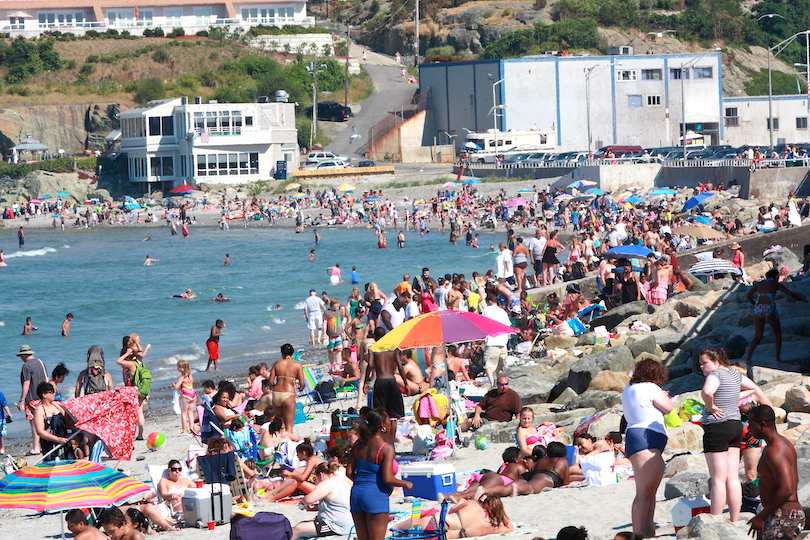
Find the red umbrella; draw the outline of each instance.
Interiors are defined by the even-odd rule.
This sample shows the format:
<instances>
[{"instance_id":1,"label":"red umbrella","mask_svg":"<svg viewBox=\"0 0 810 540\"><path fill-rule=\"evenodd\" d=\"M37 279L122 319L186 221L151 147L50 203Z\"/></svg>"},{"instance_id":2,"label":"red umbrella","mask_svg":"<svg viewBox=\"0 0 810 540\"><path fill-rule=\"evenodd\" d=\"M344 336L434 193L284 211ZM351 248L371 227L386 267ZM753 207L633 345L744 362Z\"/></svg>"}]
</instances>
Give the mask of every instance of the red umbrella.
<instances>
[{"instance_id":1,"label":"red umbrella","mask_svg":"<svg viewBox=\"0 0 810 540\"><path fill-rule=\"evenodd\" d=\"M136 434L138 402L138 393L136 387L118 387L113 390L87 395L65 401L61 404L71 413L76 420L75 424L77 428L97 436L106 444L113 458L121 460L130 460L133 449L133 442Z\"/></svg>"},{"instance_id":2,"label":"red umbrella","mask_svg":"<svg viewBox=\"0 0 810 540\"><path fill-rule=\"evenodd\" d=\"M179 193L191 192L195 191L196 187L188 185L184 183L183 183L170 190L170 193L181 194Z\"/></svg>"}]
</instances>

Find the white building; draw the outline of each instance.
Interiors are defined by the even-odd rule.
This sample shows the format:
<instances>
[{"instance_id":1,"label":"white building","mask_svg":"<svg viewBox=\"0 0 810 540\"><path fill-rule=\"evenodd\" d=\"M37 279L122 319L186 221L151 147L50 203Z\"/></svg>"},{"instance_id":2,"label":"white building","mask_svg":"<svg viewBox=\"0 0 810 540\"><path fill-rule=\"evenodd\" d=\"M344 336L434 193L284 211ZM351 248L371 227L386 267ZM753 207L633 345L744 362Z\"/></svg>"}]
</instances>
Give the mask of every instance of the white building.
<instances>
[{"instance_id":1,"label":"white building","mask_svg":"<svg viewBox=\"0 0 810 540\"><path fill-rule=\"evenodd\" d=\"M493 127L493 108L497 113L499 130L551 129L556 131L559 151L592 150L609 145L635 145L645 147L679 146L684 122L687 130L704 135L707 144L768 144L767 97L726 98L722 94L722 74L721 53L711 52L702 54L586 56L543 56L501 60L428 64L420 65L420 88L431 91L432 132L424 134L423 144L442 138L445 131L463 141L467 131L485 131ZM774 98L774 124L781 123L778 138L791 142L807 142L807 103L805 95ZM742 126L731 125L727 112L736 108Z\"/></svg>"},{"instance_id":2,"label":"white building","mask_svg":"<svg viewBox=\"0 0 810 540\"><path fill-rule=\"evenodd\" d=\"M299 162L294 103L198 103L190 104L185 97L153 101L120 114L122 138L120 151L128 159L129 181L146 191L168 189L181 183L243 184L247 182L271 179L275 173L278 161L286 161L288 170L297 170Z\"/></svg>"},{"instance_id":3,"label":"white building","mask_svg":"<svg viewBox=\"0 0 810 540\"><path fill-rule=\"evenodd\" d=\"M103 32L109 29L126 30L135 35L141 35L144 29L161 27L166 34L179 27L184 29L186 35L192 35L201 30L207 30L212 26L228 26L232 31L236 28L246 29L260 24L278 26L291 25L314 26L314 17L306 16L306 0L243 0L239 2L207 2L196 0L163 0L154 4L147 2L143 3L130 0L61 0L57 2L46 0L1 0L0 5L0 32L7 33L12 36L35 37L46 31L58 31L83 35L88 29Z\"/></svg>"}]
</instances>

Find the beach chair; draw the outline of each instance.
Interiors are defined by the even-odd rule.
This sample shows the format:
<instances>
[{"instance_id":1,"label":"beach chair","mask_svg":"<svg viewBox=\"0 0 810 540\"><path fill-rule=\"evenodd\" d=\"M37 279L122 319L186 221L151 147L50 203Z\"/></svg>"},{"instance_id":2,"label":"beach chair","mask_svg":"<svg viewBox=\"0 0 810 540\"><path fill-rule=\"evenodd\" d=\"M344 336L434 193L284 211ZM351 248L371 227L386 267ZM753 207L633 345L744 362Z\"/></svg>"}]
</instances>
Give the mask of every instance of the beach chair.
<instances>
[{"instance_id":1,"label":"beach chair","mask_svg":"<svg viewBox=\"0 0 810 540\"><path fill-rule=\"evenodd\" d=\"M304 365L303 370L305 385L305 390L297 396L302 399L304 408L306 413L317 412L328 413L329 409L328 405L337 401L337 395L335 391L334 397L324 397L324 392L318 389L319 384L329 380L329 373L323 369L326 366Z\"/></svg>"},{"instance_id":2,"label":"beach chair","mask_svg":"<svg viewBox=\"0 0 810 540\"><path fill-rule=\"evenodd\" d=\"M204 400L202 406L203 412L200 424L200 437L202 442L205 443L212 437L224 435L224 431L218 419L213 411L211 404Z\"/></svg>"},{"instance_id":3,"label":"beach chair","mask_svg":"<svg viewBox=\"0 0 810 540\"><path fill-rule=\"evenodd\" d=\"M438 529L420 529L419 522L421 511L417 514L415 508L421 508L421 499L414 499L412 506L412 520L411 527L407 529L403 529L391 528L392 535L386 538L394 540L428 540L433 539L446 540L447 536L446 525L446 517L448 513L449 504L447 500L442 501L437 524Z\"/></svg>"},{"instance_id":4,"label":"beach chair","mask_svg":"<svg viewBox=\"0 0 810 540\"><path fill-rule=\"evenodd\" d=\"M208 454L204 456L199 456L197 460L197 473L200 479L207 484L229 484L231 494L234 500L242 496L246 500L250 500L251 494L243 472L240 459L236 452L232 452L217 454Z\"/></svg>"}]
</instances>

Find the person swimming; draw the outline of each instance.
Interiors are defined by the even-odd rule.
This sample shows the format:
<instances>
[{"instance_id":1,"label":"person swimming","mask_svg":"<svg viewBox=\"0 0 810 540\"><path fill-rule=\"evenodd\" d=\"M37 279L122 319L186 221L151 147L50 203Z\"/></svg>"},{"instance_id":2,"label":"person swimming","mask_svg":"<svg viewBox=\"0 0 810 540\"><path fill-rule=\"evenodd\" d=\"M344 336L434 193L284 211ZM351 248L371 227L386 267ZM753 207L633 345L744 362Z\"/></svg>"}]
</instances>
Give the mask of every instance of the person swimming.
<instances>
[{"instance_id":1,"label":"person swimming","mask_svg":"<svg viewBox=\"0 0 810 540\"><path fill-rule=\"evenodd\" d=\"M223 297L223 293L219 293L214 299L211 299L212 302L227 302L231 300L231 299Z\"/></svg>"},{"instance_id":2,"label":"person swimming","mask_svg":"<svg viewBox=\"0 0 810 540\"><path fill-rule=\"evenodd\" d=\"M185 292L179 295L175 295L172 297L177 298L188 299L192 299L196 298L196 297L195 293L194 295L191 288L188 288Z\"/></svg>"}]
</instances>

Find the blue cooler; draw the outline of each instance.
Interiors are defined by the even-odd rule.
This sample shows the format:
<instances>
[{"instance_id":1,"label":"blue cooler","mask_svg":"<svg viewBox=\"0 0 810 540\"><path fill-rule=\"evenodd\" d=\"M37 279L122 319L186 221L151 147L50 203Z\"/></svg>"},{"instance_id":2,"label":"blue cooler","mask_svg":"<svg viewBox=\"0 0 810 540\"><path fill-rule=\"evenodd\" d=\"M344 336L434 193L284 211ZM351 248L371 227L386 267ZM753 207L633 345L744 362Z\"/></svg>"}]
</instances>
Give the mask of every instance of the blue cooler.
<instances>
[{"instance_id":1,"label":"blue cooler","mask_svg":"<svg viewBox=\"0 0 810 540\"><path fill-rule=\"evenodd\" d=\"M451 463L432 463L428 462L400 466L401 479L411 481L414 489L404 491L405 497L417 497L432 500L438 500L438 493L449 494L457 491L455 467Z\"/></svg>"}]
</instances>

